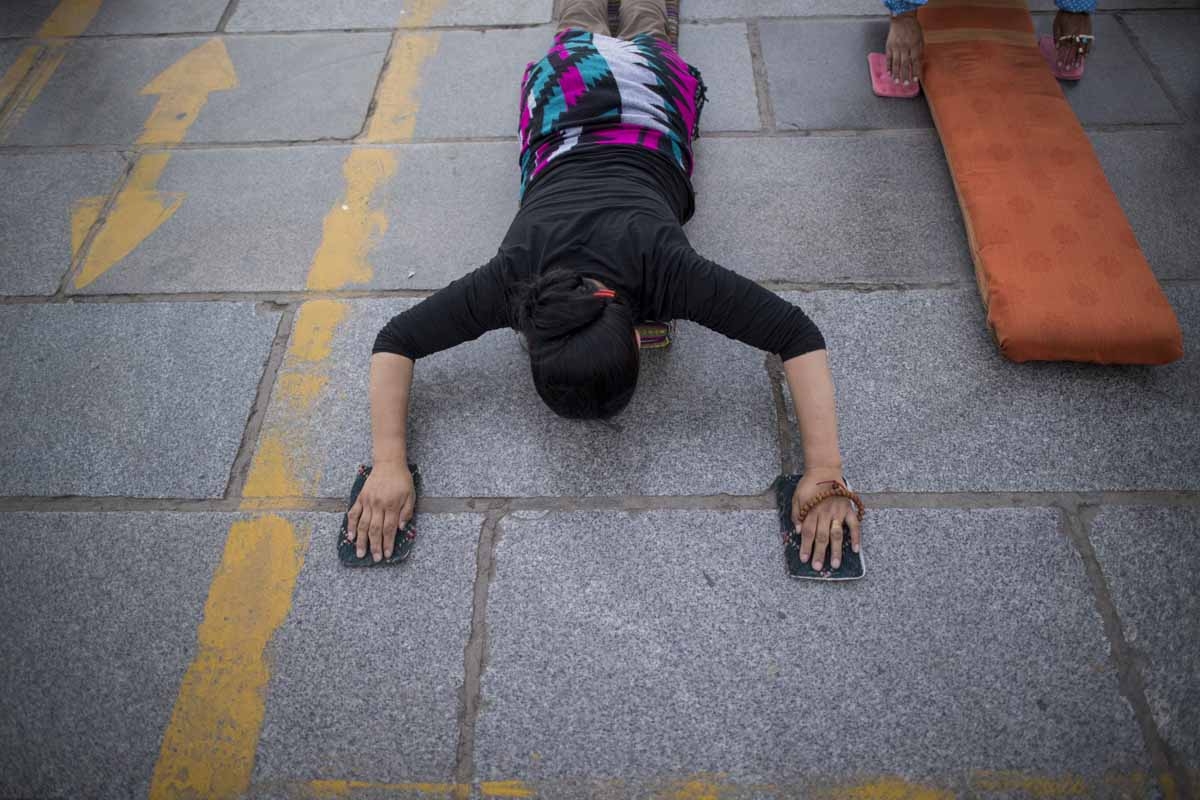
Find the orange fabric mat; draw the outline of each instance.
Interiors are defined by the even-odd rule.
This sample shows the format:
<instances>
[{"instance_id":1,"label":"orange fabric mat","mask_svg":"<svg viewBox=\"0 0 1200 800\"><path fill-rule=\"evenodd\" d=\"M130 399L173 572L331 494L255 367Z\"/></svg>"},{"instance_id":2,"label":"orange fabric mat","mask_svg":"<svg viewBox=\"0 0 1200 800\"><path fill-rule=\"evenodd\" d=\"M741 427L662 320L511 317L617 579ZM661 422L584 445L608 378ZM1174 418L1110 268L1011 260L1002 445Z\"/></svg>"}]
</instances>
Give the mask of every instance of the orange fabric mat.
<instances>
[{"instance_id":1,"label":"orange fabric mat","mask_svg":"<svg viewBox=\"0 0 1200 800\"><path fill-rule=\"evenodd\" d=\"M1004 356L1014 361L1057 360L1130 364L1164 364L1182 357L1182 337L1175 314L1151 270L1081 126L1037 48L1031 17L1023 0L932 0L918 12L926 42L922 83L947 157L965 220L977 278L990 326Z\"/></svg>"}]
</instances>

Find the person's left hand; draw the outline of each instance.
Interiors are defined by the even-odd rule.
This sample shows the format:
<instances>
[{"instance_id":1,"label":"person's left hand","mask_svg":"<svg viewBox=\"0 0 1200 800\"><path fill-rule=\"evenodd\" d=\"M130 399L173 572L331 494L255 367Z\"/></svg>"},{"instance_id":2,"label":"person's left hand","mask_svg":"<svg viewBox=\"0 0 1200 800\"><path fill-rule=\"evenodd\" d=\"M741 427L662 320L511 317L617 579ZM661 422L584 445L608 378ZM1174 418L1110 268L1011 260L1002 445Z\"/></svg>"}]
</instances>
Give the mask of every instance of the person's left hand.
<instances>
[{"instance_id":1,"label":"person's left hand","mask_svg":"<svg viewBox=\"0 0 1200 800\"><path fill-rule=\"evenodd\" d=\"M836 496L823 501L810 511L801 523L799 516L800 508L809 500L828 488L820 483L835 480L844 486L840 471L807 470L796 489L792 501L792 521L796 531L801 535L800 560L806 564L811 556L813 569L820 571L826 562L827 550L829 555L828 562L831 569L840 568L845 529L849 528L852 550L857 553L861 546L861 530L855 506L848 498Z\"/></svg>"},{"instance_id":2,"label":"person's left hand","mask_svg":"<svg viewBox=\"0 0 1200 800\"><path fill-rule=\"evenodd\" d=\"M1092 26L1091 15L1086 13L1073 13L1060 10L1056 15L1053 24L1053 34L1056 51L1056 61L1059 67L1068 70L1077 68L1088 54L1092 43L1091 39L1076 42L1075 36L1092 36Z\"/></svg>"}]
</instances>

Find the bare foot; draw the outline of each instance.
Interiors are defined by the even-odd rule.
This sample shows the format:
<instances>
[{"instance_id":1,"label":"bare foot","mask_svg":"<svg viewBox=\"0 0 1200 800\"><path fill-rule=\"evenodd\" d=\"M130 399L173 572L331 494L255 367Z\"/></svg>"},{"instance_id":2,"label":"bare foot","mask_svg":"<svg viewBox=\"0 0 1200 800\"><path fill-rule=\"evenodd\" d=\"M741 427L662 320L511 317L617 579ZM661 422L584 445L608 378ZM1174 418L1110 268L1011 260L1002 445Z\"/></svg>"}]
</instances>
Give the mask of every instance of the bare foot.
<instances>
[{"instance_id":1,"label":"bare foot","mask_svg":"<svg viewBox=\"0 0 1200 800\"><path fill-rule=\"evenodd\" d=\"M1091 17L1088 13L1073 13L1060 10L1056 15L1053 25L1053 33L1056 50L1057 65L1063 69L1072 70L1080 66L1089 52L1093 40Z\"/></svg>"}]
</instances>

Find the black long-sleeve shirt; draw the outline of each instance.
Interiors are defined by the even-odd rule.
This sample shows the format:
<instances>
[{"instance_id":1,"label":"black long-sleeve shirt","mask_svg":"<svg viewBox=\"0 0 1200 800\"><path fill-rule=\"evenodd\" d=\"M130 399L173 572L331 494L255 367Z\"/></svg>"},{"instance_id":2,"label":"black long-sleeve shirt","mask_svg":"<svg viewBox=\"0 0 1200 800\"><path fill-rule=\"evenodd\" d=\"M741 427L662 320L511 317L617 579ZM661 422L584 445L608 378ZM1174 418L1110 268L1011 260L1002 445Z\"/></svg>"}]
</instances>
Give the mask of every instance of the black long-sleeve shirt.
<instances>
[{"instance_id":1,"label":"black long-sleeve shirt","mask_svg":"<svg viewBox=\"0 0 1200 800\"><path fill-rule=\"evenodd\" d=\"M642 148L609 146L561 156L527 191L521 207L495 256L486 264L390 320L377 337L373 351L397 353L415 360L477 338L487 331L513 326L512 310L518 294L536 276L554 267L568 268L599 281L632 304L636 319L655 320L688 319L762 350L778 354L785 360L826 347L820 331L802 310L755 283L696 254L681 228L693 211L693 193L686 177L664 157Z\"/></svg>"}]
</instances>

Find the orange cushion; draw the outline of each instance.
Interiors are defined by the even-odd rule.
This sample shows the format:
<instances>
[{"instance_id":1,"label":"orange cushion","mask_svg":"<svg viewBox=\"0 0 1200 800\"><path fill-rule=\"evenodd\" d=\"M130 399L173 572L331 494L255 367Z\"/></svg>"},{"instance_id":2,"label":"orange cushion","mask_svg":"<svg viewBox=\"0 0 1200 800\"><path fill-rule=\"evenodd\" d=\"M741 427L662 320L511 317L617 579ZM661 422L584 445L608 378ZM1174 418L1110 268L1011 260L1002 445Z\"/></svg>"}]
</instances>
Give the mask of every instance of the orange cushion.
<instances>
[{"instance_id":1,"label":"orange cushion","mask_svg":"<svg viewBox=\"0 0 1200 800\"><path fill-rule=\"evenodd\" d=\"M919 13L926 41L922 82L947 158L965 220L977 278L990 326L1003 354L1013 361L1056 360L1130 364L1164 364L1182 357L1182 337L1175 314L1151 270L1081 126L1037 48L1031 18L1023 0L931 0Z\"/></svg>"}]
</instances>

